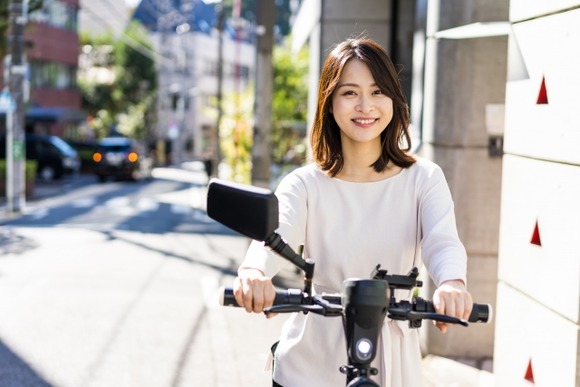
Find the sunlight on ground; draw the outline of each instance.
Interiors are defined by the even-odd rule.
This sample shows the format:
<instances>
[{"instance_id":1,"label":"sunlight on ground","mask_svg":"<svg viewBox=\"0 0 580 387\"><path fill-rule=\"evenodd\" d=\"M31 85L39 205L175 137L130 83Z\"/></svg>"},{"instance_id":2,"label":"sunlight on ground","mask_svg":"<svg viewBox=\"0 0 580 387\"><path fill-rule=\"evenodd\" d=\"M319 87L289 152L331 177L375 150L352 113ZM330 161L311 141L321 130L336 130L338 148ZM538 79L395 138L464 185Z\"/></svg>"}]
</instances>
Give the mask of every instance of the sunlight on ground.
<instances>
[{"instance_id":1,"label":"sunlight on ground","mask_svg":"<svg viewBox=\"0 0 580 387\"><path fill-rule=\"evenodd\" d=\"M159 202L190 207L205 210L207 191L206 187L208 179L202 162L189 162L183 164L181 169L173 168L155 168L152 173L152 176L157 179L167 180L190 183L194 185L191 188L157 195L156 198Z\"/></svg>"}]
</instances>

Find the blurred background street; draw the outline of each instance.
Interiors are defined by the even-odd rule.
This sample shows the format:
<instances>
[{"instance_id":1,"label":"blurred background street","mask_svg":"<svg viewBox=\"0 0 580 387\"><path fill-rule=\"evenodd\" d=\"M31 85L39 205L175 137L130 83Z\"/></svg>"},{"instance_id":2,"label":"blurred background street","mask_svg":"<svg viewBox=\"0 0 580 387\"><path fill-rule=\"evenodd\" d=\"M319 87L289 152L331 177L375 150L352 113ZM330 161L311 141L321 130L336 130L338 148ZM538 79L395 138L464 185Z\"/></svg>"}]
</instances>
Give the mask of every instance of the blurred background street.
<instances>
[{"instance_id":1,"label":"blurred background street","mask_svg":"<svg viewBox=\"0 0 580 387\"><path fill-rule=\"evenodd\" d=\"M205 172L168 168L156 170L156 179L139 183L123 182L101 185L91 176L38 187L42 199L30 202L25 215L11 219L2 214L0 237L0 386L250 386L267 385L268 373L264 372L269 346L274 342L284 316L267 321L263 315L247 315L244 311L218 306L218 287L230 285L248 241L209 219L205 213ZM289 273L289 284L296 279Z\"/></svg>"}]
</instances>

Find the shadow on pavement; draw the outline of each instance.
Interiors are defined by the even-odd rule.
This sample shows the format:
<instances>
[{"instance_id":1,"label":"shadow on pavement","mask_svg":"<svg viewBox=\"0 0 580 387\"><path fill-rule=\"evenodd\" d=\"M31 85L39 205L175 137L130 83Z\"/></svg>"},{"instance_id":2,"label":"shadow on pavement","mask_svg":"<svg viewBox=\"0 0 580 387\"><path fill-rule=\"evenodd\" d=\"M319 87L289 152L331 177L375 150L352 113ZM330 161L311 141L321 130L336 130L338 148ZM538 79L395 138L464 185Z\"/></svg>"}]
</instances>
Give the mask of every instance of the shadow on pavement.
<instances>
[{"instance_id":1,"label":"shadow on pavement","mask_svg":"<svg viewBox=\"0 0 580 387\"><path fill-rule=\"evenodd\" d=\"M52 385L46 381L28 364L11 350L5 343L0 340L0 386L19 386L42 387L52 387Z\"/></svg>"},{"instance_id":2,"label":"shadow on pavement","mask_svg":"<svg viewBox=\"0 0 580 387\"><path fill-rule=\"evenodd\" d=\"M13 230L9 228L2 228L0 231L0 256L8 254L22 254L26 252L35 249L40 245L38 243L31 239L18 234Z\"/></svg>"},{"instance_id":3,"label":"shadow on pavement","mask_svg":"<svg viewBox=\"0 0 580 387\"><path fill-rule=\"evenodd\" d=\"M209 261L198 260L189 256L176 254L168 250L151 247L151 246L144 243L140 243L133 240L126 239L114 234L110 231L103 231L102 233L110 240L118 240L150 251L154 251L168 258L177 259L193 264L205 266L226 275L236 275L237 268L235 259L231 257L225 257L231 264L227 266L212 263Z\"/></svg>"}]
</instances>

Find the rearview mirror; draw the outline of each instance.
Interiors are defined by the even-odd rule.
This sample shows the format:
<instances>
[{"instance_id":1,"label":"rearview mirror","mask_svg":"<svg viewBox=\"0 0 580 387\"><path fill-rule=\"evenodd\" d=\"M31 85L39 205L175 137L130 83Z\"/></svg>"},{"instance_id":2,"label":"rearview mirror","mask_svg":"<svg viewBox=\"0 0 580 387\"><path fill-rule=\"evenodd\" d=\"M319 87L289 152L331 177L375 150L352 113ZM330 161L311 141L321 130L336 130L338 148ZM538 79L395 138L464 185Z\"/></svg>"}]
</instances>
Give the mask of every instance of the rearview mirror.
<instances>
[{"instance_id":1,"label":"rearview mirror","mask_svg":"<svg viewBox=\"0 0 580 387\"><path fill-rule=\"evenodd\" d=\"M267 189L236 183L214 178L209 182L207 198L207 210L208 216L235 231L255 240L263 241L273 234L278 227L278 201L273 192Z\"/></svg>"}]
</instances>

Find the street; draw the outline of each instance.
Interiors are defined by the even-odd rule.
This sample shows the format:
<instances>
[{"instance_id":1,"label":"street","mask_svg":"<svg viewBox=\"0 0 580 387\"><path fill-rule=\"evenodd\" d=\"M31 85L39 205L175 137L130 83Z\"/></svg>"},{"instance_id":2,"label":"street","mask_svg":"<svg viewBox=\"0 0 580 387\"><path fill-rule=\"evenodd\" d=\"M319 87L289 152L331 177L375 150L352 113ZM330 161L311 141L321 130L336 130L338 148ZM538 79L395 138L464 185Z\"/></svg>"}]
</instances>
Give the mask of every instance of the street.
<instances>
[{"instance_id":1,"label":"street","mask_svg":"<svg viewBox=\"0 0 580 387\"><path fill-rule=\"evenodd\" d=\"M264 371L270 345L274 342L285 316L267 320L261 315L250 315L239 309L220 307L217 300L219 286L229 286L249 241L208 218L205 212L205 174L181 169L158 169L153 180L142 182L113 182L101 184L89 180L28 204L22 217L1 220L0 242L0 386L156 386L266 386L270 384L269 373ZM296 279L289 273L289 283Z\"/></svg>"}]
</instances>

